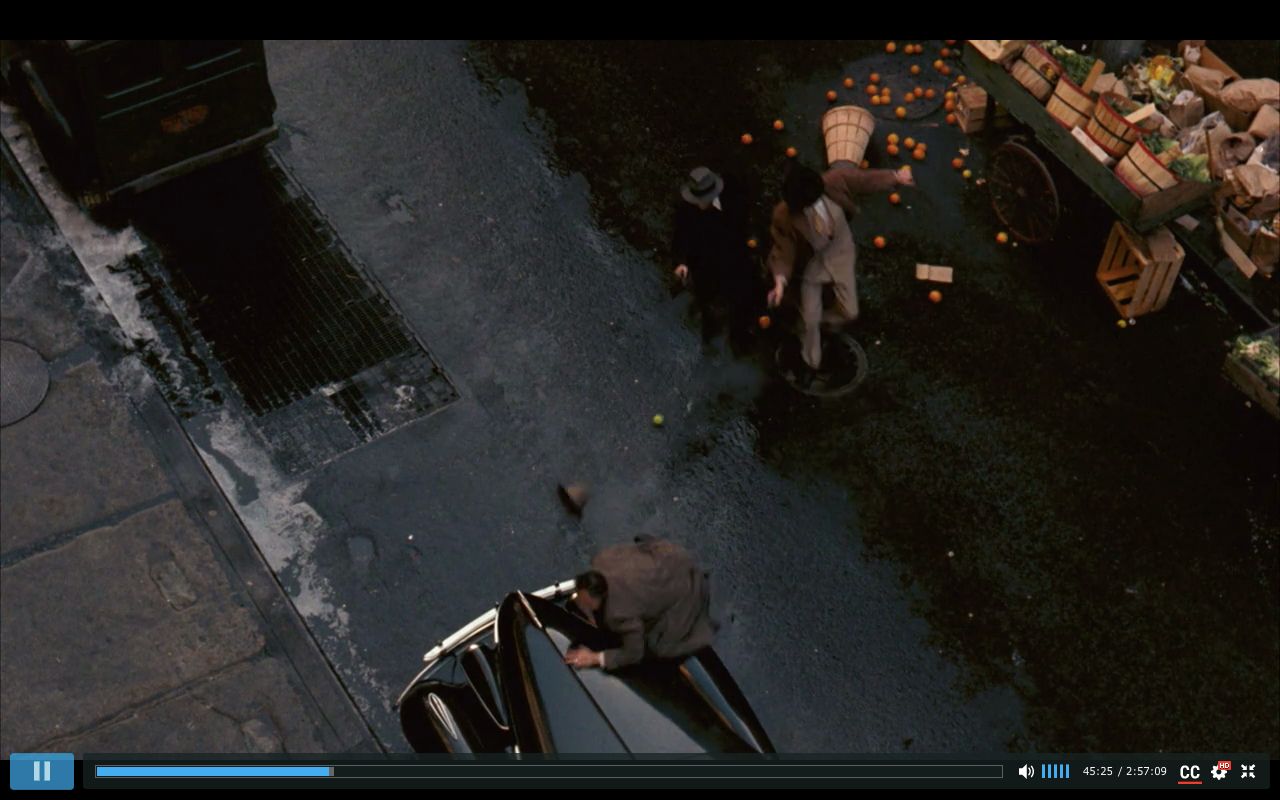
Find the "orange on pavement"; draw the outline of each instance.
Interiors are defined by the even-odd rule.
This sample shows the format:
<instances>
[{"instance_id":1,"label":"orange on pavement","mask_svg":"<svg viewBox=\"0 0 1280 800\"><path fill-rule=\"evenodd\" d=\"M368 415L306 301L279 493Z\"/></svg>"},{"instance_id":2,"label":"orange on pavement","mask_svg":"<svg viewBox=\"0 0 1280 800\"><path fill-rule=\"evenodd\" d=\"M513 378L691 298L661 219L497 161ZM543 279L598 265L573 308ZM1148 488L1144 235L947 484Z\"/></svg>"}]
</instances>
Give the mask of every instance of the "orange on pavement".
<instances>
[{"instance_id":1,"label":"orange on pavement","mask_svg":"<svg viewBox=\"0 0 1280 800\"><path fill-rule=\"evenodd\" d=\"M876 236L873 241L874 246L878 249L882 249L886 247L887 242L884 236Z\"/></svg>"}]
</instances>

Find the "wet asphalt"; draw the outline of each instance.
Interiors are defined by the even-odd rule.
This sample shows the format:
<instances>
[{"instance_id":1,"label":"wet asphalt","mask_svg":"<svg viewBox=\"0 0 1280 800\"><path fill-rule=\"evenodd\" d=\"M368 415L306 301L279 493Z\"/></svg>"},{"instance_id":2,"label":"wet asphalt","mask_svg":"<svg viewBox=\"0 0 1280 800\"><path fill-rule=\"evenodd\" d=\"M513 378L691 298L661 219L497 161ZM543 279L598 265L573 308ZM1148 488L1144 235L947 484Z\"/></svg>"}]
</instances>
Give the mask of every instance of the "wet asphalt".
<instances>
[{"instance_id":1,"label":"wet asphalt","mask_svg":"<svg viewBox=\"0 0 1280 800\"><path fill-rule=\"evenodd\" d=\"M768 357L776 331L761 335L754 357L702 350L684 295L672 296L666 247L679 178L698 163L739 174L757 199L753 220L762 241L789 144L810 165L822 164L819 122L828 88L854 100L874 70L896 88L907 89L904 56L884 56L878 43L286 43L266 47L282 133L274 147L456 384L461 400L308 473L303 498L326 523L304 569L280 574L287 590L319 575L342 621L315 634L385 745L404 748L389 704L429 646L514 588L536 588L578 572L596 549L650 532L689 544L713 573L722 655L782 752L1280 751L1276 426L1218 376L1233 323L1194 294L1178 289L1164 311L1121 331L1092 274L1112 217L1068 180L1060 185L1066 212L1059 238L1043 248L1001 247L985 191L950 167L960 148L978 178L989 148L944 125L939 104L915 106L908 121L880 120L870 156L873 166L894 166L882 147L890 130L929 142L901 207L870 196L854 221L863 316L854 331L870 356L870 376L854 395L836 402L807 399L775 379ZM935 306L913 274L915 262L952 265L958 278ZM589 482L594 495L581 521L564 514L554 490L565 479ZM929 67L941 43L928 41L921 86L946 88Z\"/></svg>"}]
</instances>

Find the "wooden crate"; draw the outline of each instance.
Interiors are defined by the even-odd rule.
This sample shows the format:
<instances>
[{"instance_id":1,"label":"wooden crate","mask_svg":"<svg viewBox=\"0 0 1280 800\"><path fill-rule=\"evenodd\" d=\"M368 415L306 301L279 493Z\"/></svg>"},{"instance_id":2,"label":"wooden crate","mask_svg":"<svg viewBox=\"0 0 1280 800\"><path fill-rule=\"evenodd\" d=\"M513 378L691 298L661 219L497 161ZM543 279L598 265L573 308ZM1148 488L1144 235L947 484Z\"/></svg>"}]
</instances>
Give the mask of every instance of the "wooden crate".
<instances>
[{"instance_id":1,"label":"wooden crate","mask_svg":"<svg viewBox=\"0 0 1280 800\"><path fill-rule=\"evenodd\" d=\"M967 134L979 131L985 128L988 97L987 92L979 86L966 86L957 89L955 114L957 125L963 133ZM998 127L1010 123L1008 111L997 104L993 124Z\"/></svg>"},{"instance_id":2,"label":"wooden crate","mask_svg":"<svg viewBox=\"0 0 1280 800\"><path fill-rule=\"evenodd\" d=\"M1223 376L1237 387L1251 400L1255 402L1273 417L1280 419L1280 392L1265 379L1241 361L1233 354L1228 354L1224 362L1223 369ZM1277 335L1277 330L1273 329L1267 333L1272 336Z\"/></svg>"},{"instance_id":3,"label":"wooden crate","mask_svg":"<svg viewBox=\"0 0 1280 800\"><path fill-rule=\"evenodd\" d=\"M1163 308L1171 294L1186 253L1166 227L1162 227L1144 237L1117 220L1114 225L1097 268L1096 278L1122 319L1131 319Z\"/></svg>"}]
</instances>

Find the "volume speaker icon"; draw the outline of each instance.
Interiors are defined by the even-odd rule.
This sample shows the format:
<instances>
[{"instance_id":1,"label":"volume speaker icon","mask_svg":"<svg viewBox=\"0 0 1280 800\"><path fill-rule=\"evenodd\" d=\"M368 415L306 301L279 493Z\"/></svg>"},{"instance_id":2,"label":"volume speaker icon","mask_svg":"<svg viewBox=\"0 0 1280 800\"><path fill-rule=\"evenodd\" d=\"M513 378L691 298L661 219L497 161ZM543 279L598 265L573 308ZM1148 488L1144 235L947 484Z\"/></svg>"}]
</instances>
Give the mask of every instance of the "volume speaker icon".
<instances>
[{"instance_id":1,"label":"volume speaker icon","mask_svg":"<svg viewBox=\"0 0 1280 800\"><path fill-rule=\"evenodd\" d=\"M1034 776L1035 770L1033 766L1024 764L1018 771L1018 774L1025 779L1028 779Z\"/></svg>"}]
</instances>

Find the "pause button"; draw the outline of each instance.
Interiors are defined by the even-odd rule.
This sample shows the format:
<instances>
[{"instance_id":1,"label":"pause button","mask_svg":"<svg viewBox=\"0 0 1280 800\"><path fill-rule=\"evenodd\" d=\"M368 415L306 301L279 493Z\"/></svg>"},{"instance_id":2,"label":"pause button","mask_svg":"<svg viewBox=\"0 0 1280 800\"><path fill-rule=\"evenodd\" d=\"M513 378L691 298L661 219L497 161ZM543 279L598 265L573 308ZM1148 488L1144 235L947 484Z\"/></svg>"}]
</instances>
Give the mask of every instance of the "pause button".
<instances>
[{"instance_id":1,"label":"pause button","mask_svg":"<svg viewBox=\"0 0 1280 800\"><path fill-rule=\"evenodd\" d=\"M74 788L75 766L74 755L69 753L12 753L10 759L10 790L70 790Z\"/></svg>"}]
</instances>

